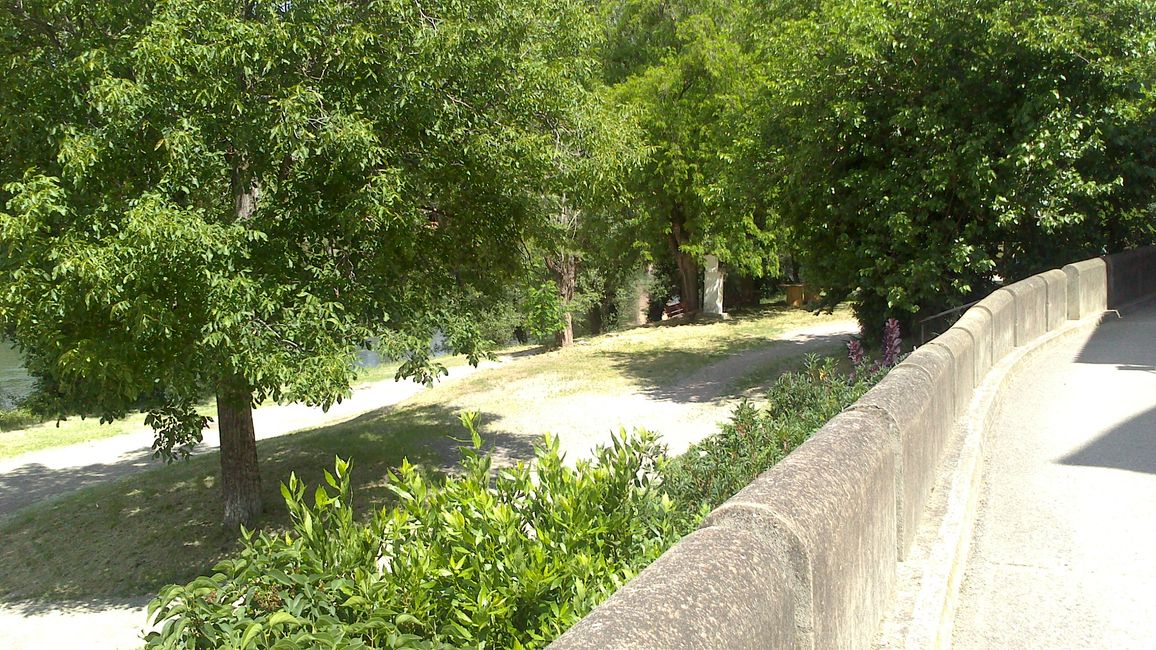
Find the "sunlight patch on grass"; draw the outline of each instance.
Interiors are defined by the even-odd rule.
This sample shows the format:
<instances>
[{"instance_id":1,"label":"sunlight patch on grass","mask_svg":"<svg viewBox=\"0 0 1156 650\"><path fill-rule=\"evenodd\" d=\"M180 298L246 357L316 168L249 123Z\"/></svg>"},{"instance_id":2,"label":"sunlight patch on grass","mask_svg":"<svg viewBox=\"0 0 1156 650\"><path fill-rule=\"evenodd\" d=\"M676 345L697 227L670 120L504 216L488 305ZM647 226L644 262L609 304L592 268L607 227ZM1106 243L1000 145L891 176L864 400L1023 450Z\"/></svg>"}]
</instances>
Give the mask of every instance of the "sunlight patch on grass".
<instances>
[{"instance_id":1,"label":"sunlight patch on grass","mask_svg":"<svg viewBox=\"0 0 1156 650\"><path fill-rule=\"evenodd\" d=\"M54 421L42 422L34 419L22 428L13 430L0 430L0 458L8 458L44 449L82 443L142 431L147 432L142 416L138 415L111 423L101 424L97 418L86 418L72 417L58 423Z\"/></svg>"}]
</instances>

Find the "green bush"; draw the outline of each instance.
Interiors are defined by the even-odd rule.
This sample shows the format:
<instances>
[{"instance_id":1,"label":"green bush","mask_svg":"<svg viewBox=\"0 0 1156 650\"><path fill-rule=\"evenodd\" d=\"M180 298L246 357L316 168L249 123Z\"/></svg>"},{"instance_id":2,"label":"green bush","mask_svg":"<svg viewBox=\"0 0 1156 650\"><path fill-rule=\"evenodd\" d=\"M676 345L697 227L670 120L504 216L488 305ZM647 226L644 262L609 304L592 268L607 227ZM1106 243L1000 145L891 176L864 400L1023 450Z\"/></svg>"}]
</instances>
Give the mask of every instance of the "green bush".
<instances>
[{"instance_id":1,"label":"green bush","mask_svg":"<svg viewBox=\"0 0 1156 650\"><path fill-rule=\"evenodd\" d=\"M547 437L532 466L525 463L491 472L491 457L482 453L473 415L462 416L473 438L474 448L464 450L463 473L432 484L406 463L387 482L398 499L396 507L378 511L367 525L356 522L350 509L349 464L340 460L307 505L304 485L293 475L282 489L293 519L292 533L246 535L241 556L218 564L214 575L164 589L149 610L164 627L147 639L151 648L275 647L502 648L541 647L560 634L679 539L673 503L650 485L664 454L652 433L615 437L611 446L597 449L595 461L564 466L555 439Z\"/></svg>"},{"instance_id":2,"label":"green bush","mask_svg":"<svg viewBox=\"0 0 1156 650\"><path fill-rule=\"evenodd\" d=\"M564 306L560 295L552 282L547 281L535 286L528 287L525 297L525 307L526 311L525 320L527 333L540 340L546 340L564 328Z\"/></svg>"},{"instance_id":3,"label":"green bush","mask_svg":"<svg viewBox=\"0 0 1156 650\"><path fill-rule=\"evenodd\" d=\"M0 431L10 431L24 429L40 423L44 421L44 419L26 410L19 408L0 408Z\"/></svg>"},{"instance_id":4,"label":"green bush","mask_svg":"<svg viewBox=\"0 0 1156 650\"><path fill-rule=\"evenodd\" d=\"M361 524L352 514L348 463L338 458L334 472L307 499L305 486L292 474L282 490L294 525L286 534L245 534L242 555L217 565L214 575L164 589L150 606L150 615L164 626L148 637L149 648L458 648L533 648L548 644L701 522L702 517L787 454L870 387L883 373L863 365L854 380L839 373L834 359L808 358L802 371L784 374L770 389L768 404L762 410L744 402L719 434L697 444L681 457L669 460L653 435L646 432L614 437L610 446L597 448L595 460L564 466L556 439L546 436L533 463L495 469L482 449L473 413L461 416L474 444L463 451L462 473L431 483L406 462L387 481L398 502Z\"/></svg>"},{"instance_id":5,"label":"green bush","mask_svg":"<svg viewBox=\"0 0 1156 650\"><path fill-rule=\"evenodd\" d=\"M705 512L719 505L801 444L815 431L866 392L886 371L859 372L854 380L839 372L836 359L808 356L802 371L782 374L770 389L766 406L760 409L745 401L738 406L731 422L724 425L719 433L694 445L684 454L668 462L665 468L663 488L675 502L688 505L683 512Z\"/></svg>"}]
</instances>

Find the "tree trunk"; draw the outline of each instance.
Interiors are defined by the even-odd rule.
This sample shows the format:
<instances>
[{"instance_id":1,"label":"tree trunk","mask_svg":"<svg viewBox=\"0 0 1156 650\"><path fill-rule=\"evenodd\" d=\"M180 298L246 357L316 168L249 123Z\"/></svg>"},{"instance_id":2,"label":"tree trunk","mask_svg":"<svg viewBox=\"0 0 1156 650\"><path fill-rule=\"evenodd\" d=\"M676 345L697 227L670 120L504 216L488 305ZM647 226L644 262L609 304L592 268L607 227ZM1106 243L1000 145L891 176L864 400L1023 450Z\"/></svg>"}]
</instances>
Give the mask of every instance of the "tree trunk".
<instances>
[{"instance_id":1,"label":"tree trunk","mask_svg":"<svg viewBox=\"0 0 1156 650\"><path fill-rule=\"evenodd\" d=\"M693 257L682 250L682 245L690 243L690 235L687 229L686 219L681 206L675 206L671 211L671 228L668 238L669 245L677 266L680 289L680 299L689 311L700 311L702 306L700 289L698 277L699 271L699 265Z\"/></svg>"},{"instance_id":2,"label":"tree trunk","mask_svg":"<svg viewBox=\"0 0 1156 650\"><path fill-rule=\"evenodd\" d=\"M554 257L547 259L547 264L564 305L569 305L576 293L578 259L576 255L568 252L563 252ZM573 322L572 313L568 310L563 313L563 328L555 335L555 343L557 347L565 347L573 343Z\"/></svg>"},{"instance_id":3,"label":"tree trunk","mask_svg":"<svg viewBox=\"0 0 1156 650\"><path fill-rule=\"evenodd\" d=\"M563 329L555 334L555 343L557 347L566 347L573 344L574 339L573 332L573 322L572 313L568 311L563 314Z\"/></svg>"},{"instance_id":4,"label":"tree trunk","mask_svg":"<svg viewBox=\"0 0 1156 650\"><path fill-rule=\"evenodd\" d=\"M588 311L588 319L590 334L595 335L603 333L604 325L603 304L595 304L590 307Z\"/></svg>"},{"instance_id":5,"label":"tree trunk","mask_svg":"<svg viewBox=\"0 0 1156 650\"><path fill-rule=\"evenodd\" d=\"M261 489L252 412L252 397L249 389L240 377L231 377L222 383L216 398L220 438L220 456L222 496L224 504L224 525L233 530L239 525L252 526L262 511Z\"/></svg>"},{"instance_id":6,"label":"tree trunk","mask_svg":"<svg viewBox=\"0 0 1156 650\"><path fill-rule=\"evenodd\" d=\"M262 511L259 471L252 414L252 390L244 378L235 373L224 377L218 387L217 406L220 441L221 486L224 509L223 523L231 530L239 525L252 526ZM231 182L234 201L234 216L238 223L249 220L257 209L261 186L252 174L243 155L236 154L233 161Z\"/></svg>"}]
</instances>

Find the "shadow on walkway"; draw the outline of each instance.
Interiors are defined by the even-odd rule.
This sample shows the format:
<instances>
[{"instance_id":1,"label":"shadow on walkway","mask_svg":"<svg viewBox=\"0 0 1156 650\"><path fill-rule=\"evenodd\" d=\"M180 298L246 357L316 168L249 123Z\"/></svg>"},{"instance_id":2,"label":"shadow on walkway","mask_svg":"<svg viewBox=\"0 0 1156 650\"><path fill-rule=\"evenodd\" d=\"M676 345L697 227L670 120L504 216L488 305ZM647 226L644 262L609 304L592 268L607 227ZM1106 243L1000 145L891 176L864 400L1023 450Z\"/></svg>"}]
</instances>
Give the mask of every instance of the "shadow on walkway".
<instances>
[{"instance_id":1,"label":"shadow on walkway","mask_svg":"<svg viewBox=\"0 0 1156 650\"><path fill-rule=\"evenodd\" d=\"M1156 372L1156 311L1153 307L1156 303L1121 310L1119 317L1109 314L1076 357L1076 363L1113 365L1122 370Z\"/></svg>"},{"instance_id":2,"label":"shadow on walkway","mask_svg":"<svg viewBox=\"0 0 1156 650\"><path fill-rule=\"evenodd\" d=\"M1150 302L1122 310L1119 318L1111 315L1100 325L1077 355L1074 362L1082 364L1110 365L1121 371L1156 373L1156 303ZM1080 449L1060 459L1060 464L1113 468L1156 475L1156 405L1106 432ZM1156 393L1150 399L1156 404Z\"/></svg>"},{"instance_id":3,"label":"shadow on walkway","mask_svg":"<svg viewBox=\"0 0 1156 650\"><path fill-rule=\"evenodd\" d=\"M215 455L207 454L100 486L0 518L0 596L3 607L21 607L29 611L69 607L76 602L92 602L94 607L157 591L166 584L187 582L238 549L238 533L222 526L218 464ZM310 488L323 482L323 470L332 469L335 456L353 459L354 510L363 516L392 502L392 494L386 487L386 476L407 458L430 480L454 471L462 444L469 440L454 410L439 406L380 409L335 425L258 442L264 512L259 528L271 532L289 527L289 517L278 487L293 472ZM493 413L483 413L481 435L498 464L532 456L535 438L495 430L485 424L499 419ZM5 477L11 490L35 489L36 480L65 481L68 470L38 474L35 467L17 477ZM88 478L113 469L91 467Z\"/></svg>"},{"instance_id":4,"label":"shadow on walkway","mask_svg":"<svg viewBox=\"0 0 1156 650\"><path fill-rule=\"evenodd\" d=\"M738 345L698 351L665 351L649 353L633 352L614 352L605 354L615 368L640 381L642 385L640 392L651 399L683 403L701 403L713 401L731 392L737 383L753 373L782 362L793 361L800 362L805 354L813 353L838 352L851 335L848 331L829 334L800 334L789 339L773 340L756 349L744 349ZM698 370L674 380L667 375L687 365L700 366Z\"/></svg>"},{"instance_id":5,"label":"shadow on walkway","mask_svg":"<svg viewBox=\"0 0 1156 650\"><path fill-rule=\"evenodd\" d=\"M75 467L55 468L36 463L18 466L0 475L0 518L27 506L88 487L107 482L143 470L164 465L153 458L147 447L122 455L113 463L97 463Z\"/></svg>"},{"instance_id":6,"label":"shadow on walkway","mask_svg":"<svg viewBox=\"0 0 1156 650\"><path fill-rule=\"evenodd\" d=\"M54 612L64 612L69 614L82 613L101 613L110 610L138 610L146 607L152 598L151 596L142 596L135 598L99 598L80 600L63 600L59 601L39 600L18 600L6 601L0 600L0 609L20 616L27 617L42 615ZM141 621L142 626L145 621L143 615Z\"/></svg>"},{"instance_id":7,"label":"shadow on walkway","mask_svg":"<svg viewBox=\"0 0 1156 650\"><path fill-rule=\"evenodd\" d=\"M1084 447L1060 459L1060 464L1069 465L1112 468L1142 473L1156 474L1156 406L1128 420L1097 438Z\"/></svg>"}]
</instances>

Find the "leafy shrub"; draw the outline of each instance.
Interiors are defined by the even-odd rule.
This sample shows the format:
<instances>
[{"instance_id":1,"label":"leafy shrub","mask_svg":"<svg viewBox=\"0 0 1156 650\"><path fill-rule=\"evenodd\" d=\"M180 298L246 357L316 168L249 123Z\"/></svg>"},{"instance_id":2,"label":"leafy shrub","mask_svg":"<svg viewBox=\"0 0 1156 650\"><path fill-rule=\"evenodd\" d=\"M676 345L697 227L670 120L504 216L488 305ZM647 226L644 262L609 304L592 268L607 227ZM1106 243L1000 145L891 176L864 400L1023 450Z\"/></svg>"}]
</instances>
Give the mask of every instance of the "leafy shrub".
<instances>
[{"instance_id":1,"label":"leafy shrub","mask_svg":"<svg viewBox=\"0 0 1156 650\"><path fill-rule=\"evenodd\" d=\"M0 407L0 431L10 431L23 429L41 423L44 419L26 410L19 408L6 408Z\"/></svg>"},{"instance_id":2,"label":"leafy shrub","mask_svg":"<svg viewBox=\"0 0 1156 650\"><path fill-rule=\"evenodd\" d=\"M821 359L812 355L807 357L802 371L782 374L769 390L767 406L758 409L746 400L738 406L732 420L721 428L721 432L694 445L684 454L669 461L665 467L663 488L676 503L691 505L684 512L705 512L722 503L800 445L815 431L862 395L883 375L884 369L859 373L854 380L839 372L836 360L832 358Z\"/></svg>"},{"instance_id":3,"label":"leafy shrub","mask_svg":"<svg viewBox=\"0 0 1156 650\"><path fill-rule=\"evenodd\" d=\"M651 485L664 453L651 433L615 437L611 445L597 449L595 461L564 466L556 440L548 437L538 449L534 466L524 463L491 473L491 458L481 452L474 414L462 417L473 438L473 448L463 450L463 474L431 484L406 462L387 482L398 499L397 507L379 510L367 524L356 523L350 507L349 464L339 459L308 505L303 484L293 475L282 490L292 516L294 530L285 534L246 534L241 556L218 564L214 575L164 589L149 609L164 628L147 639L151 648L273 647L504 648L539 647L555 638L679 538L673 503Z\"/></svg>"},{"instance_id":4,"label":"leafy shrub","mask_svg":"<svg viewBox=\"0 0 1156 650\"><path fill-rule=\"evenodd\" d=\"M150 648L501 648L538 648L553 640L701 522L702 517L785 456L875 383L886 370L861 358L854 379L840 373L836 361L809 356L801 371L783 374L773 385L763 409L744 401L718 435L703 440L677 459L668 459L654 436L644 431L614 437L610 446L597 448L595 460L564 466L556 439L546 436L533 463L495 470L481 446L474 413L461 416L474 445L463 450L462 474L431 483L405 461L387 484L398 500L395 508L378 510L368 523L357 523L352 512L348 462L340 460L307 502L305 486L292 474L282 489L294 526L288 534L246 533L241 557L219 563L212 576L165 588L149 608L163 628L147 638Z\"/></svg>"},{"instance_id":5,"label":"leafy shrub","mask_svg":"<svg viewBox=\"0 0 1156 650\"><path fill-rule=\"evenodd\" d=\"M539 285L529 287L526 293L525 316L526 329L533 337L543 340L549 338L564 327L563 314L565 308L554 284L548 281Z\"/></svg>"}]
</instances>

